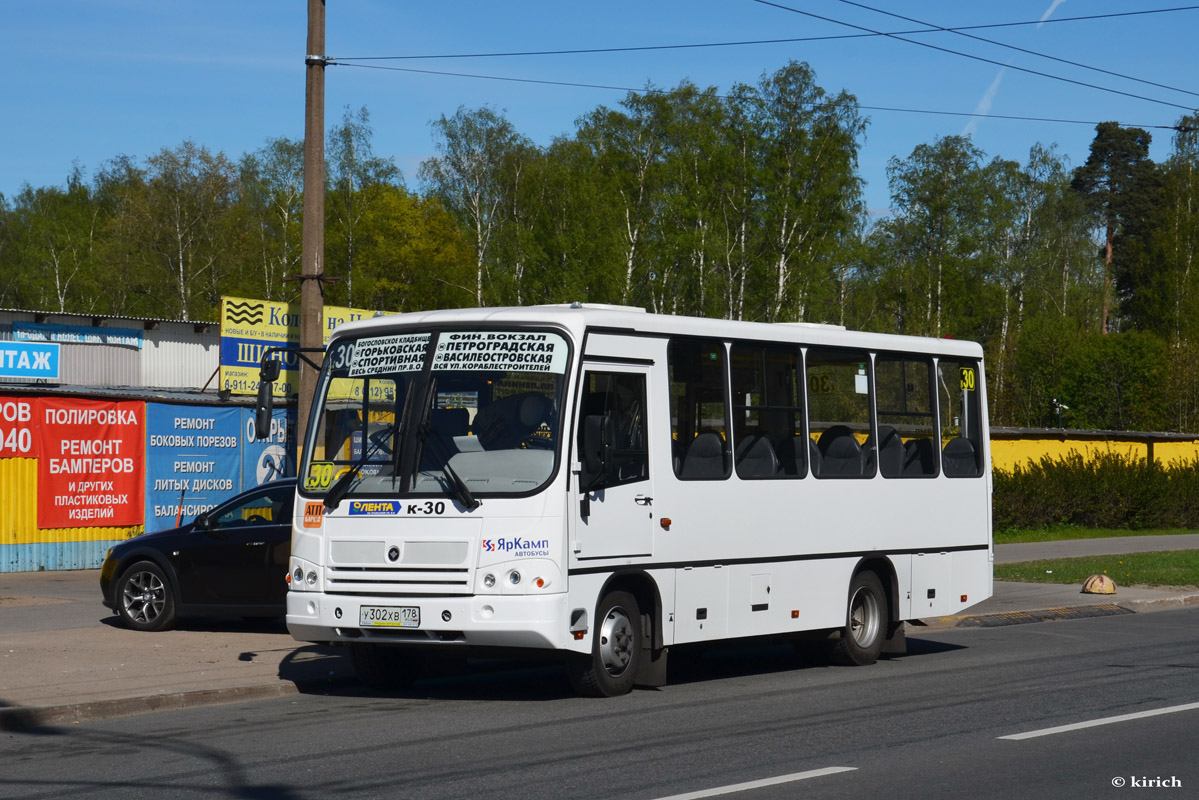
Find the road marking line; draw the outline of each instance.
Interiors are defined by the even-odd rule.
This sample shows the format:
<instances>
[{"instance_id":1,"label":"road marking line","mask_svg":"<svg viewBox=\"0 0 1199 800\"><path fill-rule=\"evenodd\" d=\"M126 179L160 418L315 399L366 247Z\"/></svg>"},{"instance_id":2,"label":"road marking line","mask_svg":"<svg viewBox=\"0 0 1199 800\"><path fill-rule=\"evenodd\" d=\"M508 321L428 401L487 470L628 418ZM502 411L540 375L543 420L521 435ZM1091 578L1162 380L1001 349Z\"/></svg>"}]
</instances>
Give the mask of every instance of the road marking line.
<instances>
[{"instance_id":1,"label":"road marking line","mask_svg":"<svg viewBox=\"0 0 1199 800\"><path fill-rule=\"evenodd\" d=\"M997 737L998 739L1013 740L1022 740L1093 727L1166 714L1199 709L1199 702L1180 705L1110 717L1011 735Z\"/></svg>"},{"instance_id":2,"label":"road marking line","mask_svg":"<svg viewBox=\"0 0 1199 800\"><path fill-rule=\"evenodd\" d=\"M807 779L856 770L858 768L844 767L829 767L813 770L754 781L660 798L657 800L695 800L727 794L798 781Z\"/></svg>"}]
</instances>

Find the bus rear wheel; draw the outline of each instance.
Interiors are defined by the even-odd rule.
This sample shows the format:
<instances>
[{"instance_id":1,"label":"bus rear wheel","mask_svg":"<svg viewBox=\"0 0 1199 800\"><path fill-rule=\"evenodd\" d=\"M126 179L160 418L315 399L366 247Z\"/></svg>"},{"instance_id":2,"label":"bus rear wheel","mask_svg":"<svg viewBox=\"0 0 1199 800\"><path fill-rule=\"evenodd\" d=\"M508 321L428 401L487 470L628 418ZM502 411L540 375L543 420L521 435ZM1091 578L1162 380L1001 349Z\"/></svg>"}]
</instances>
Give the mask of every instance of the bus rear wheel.
<instances>
[{"instance_id":1,"label":"bus rear wheel","mask_svg":"<svg viewBox=\"0 0 1199 800\"><path fill-rule=\"evenodd\" d=\"M640 631L641 619L639 607L635 597L627 592L615 591L604 596L597 610L597 624L594 635L591 655L574 657L567 664L568 677L577 694L592 697L612 697L626 694L631 691L636 673L643 656Z\"/></svg>"},{"instance_id":2,"label":"bus rear wheel","mask_svg":"<svg viewBox=\"0 0 1199 800\"><path fill-rule=\"evenodd\" d=\"M881 580L873 571L862 571L855 575L850 585L845 626L839 638L832 643L831 658L835 663L851 666L863 666L875 663L880 655L886 630L886 601Z\"/></svg>"}]
</instances>

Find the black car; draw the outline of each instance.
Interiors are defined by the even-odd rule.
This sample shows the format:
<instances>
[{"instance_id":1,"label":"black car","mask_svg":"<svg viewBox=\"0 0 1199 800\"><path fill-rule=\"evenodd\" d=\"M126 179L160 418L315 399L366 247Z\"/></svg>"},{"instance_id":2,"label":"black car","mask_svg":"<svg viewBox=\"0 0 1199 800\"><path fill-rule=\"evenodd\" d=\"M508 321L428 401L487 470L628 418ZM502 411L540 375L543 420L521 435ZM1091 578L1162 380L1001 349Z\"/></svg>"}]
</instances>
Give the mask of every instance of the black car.
<instances>
[{"instance_id":1,"label":"black car","mask_svg":"<svg viewBox=\"0 0 1199 800\"><path fill-rule=\"evenodd\" d=\"M104 605L116 612L127 627L152 632L171 627L178 618L222 616L255 617L281 617L285 612L295 478L276 480L238 495L176 529L141 535L109 549L99 577Z\"/></svg>"}]
</instances>

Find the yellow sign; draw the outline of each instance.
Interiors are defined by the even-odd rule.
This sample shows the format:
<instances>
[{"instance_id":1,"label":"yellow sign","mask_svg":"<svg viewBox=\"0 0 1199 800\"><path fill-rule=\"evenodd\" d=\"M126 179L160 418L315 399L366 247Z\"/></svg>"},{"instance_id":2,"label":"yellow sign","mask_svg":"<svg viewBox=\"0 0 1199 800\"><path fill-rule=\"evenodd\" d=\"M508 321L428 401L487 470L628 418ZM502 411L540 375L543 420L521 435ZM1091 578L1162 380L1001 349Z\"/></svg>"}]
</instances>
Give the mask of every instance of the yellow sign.
<instances>
[{"instance_id":1,"label":"yellow sign","mask_svg":"<svg viewBox=\"0 0 1199 800\"><path fill-rule=\"evenodd\" d=\"M964 391L974 391L976 388L976 374L974 368L964 367L960 369L960 388Z\"/></svg>"},{"instance_id":2,"label":"yellow sign","mask_svg":"<svg viewBox=\"0 0 1199 800\"><path fill-rule=\"evenodd\" d=\"M305 483L305 488L309 490L321 490L329 488L332 482L334 470L334 465L330 462L313 462L310 467Z\"/></svg>"},{"instance_id":3,"label":"yellow sign","mask_svg":"<svg viewBox=\"0 0 1199 800\"><path fill-rule=\"evenodd\" d=\"M220 388L235 394L257 394L262 355L270 347L298 346L300 338L300 304L233 297L221 297ZM345 322L382 315L389 312L326 305L322 312L322 343L327 346L332 331ZM295 353L278 353L274 357L282 362L282 371L273 388L275 397L293 396L298 390L299 355ZM320 363L319 354L307 354L314 361Z\"/></svg>"}]
</instances>

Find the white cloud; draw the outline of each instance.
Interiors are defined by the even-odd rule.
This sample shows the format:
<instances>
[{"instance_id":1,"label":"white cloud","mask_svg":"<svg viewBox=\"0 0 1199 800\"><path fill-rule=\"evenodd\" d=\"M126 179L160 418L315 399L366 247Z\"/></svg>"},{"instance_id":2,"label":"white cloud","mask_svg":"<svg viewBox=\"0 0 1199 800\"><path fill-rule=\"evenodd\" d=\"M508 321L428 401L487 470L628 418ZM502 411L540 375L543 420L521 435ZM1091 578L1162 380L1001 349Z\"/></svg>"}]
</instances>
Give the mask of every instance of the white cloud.
<instances>
[{"instance_id":1,"label":"white cloud","mask_svg":"<svg viewBox=\"0 0 1199 800\"><path fill-rule=\"evenodd\" d=\"M1053 0L1050 6L1041 17L1037 27L1039 29L1058 7L1066 2L1066 0Z\"/></svg>"},{"instance_id":2,"label":"white cloud","mask_svg":"<svg viewBox=\"0 0 1199 800\"><path fill-rule=\"evenodd\" d=\"M989 113L1005 72L1007 68L1001 68L998 73L979 101L974 112L976 116L972 117L963 130L962 136L973 136L976 132L981 118Z\"/></svg>"}]
</instances>

